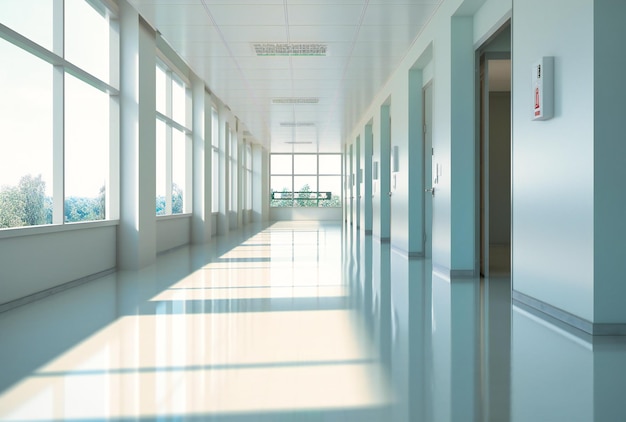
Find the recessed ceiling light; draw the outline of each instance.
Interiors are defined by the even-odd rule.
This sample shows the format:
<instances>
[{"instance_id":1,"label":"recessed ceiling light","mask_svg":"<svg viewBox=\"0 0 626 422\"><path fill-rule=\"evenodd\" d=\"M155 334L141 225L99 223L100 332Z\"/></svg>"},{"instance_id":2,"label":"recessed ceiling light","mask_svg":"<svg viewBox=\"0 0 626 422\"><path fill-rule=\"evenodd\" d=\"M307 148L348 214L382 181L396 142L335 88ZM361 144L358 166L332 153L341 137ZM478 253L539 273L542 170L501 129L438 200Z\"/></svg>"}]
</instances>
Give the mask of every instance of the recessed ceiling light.
<instances>
[{"instance_id":1,"label":"recessed ceiling light","mask_svg":"<svg viewBox=\"0 0 626 422\"><path fill-rule=\"evenodd\" d=\"M318 43L253 43L252 46L257 56L327 56L327 45Z\"/></svg>"},{"instance_id":2,"label":"recessed ceiling light","mask_svg":"<svg viewBox=\"0 0 626 422\"><path fill-rule=\"evenodd\" d=\"M281 122L280 125L282 127L314 127L316 123L312 122Z\"/></svg>"},{"instance_id":3,"label":"recessed ceiling light","mask_svg":"<svg viewBox=\"0 0 626 422\"><path fill-rule=\"evenodd\" d=\"M280 98L273 98L271 102L274 104L315 104L319 103L319 98L315 97L284 97Z\"/></svg>"}]
</instances>

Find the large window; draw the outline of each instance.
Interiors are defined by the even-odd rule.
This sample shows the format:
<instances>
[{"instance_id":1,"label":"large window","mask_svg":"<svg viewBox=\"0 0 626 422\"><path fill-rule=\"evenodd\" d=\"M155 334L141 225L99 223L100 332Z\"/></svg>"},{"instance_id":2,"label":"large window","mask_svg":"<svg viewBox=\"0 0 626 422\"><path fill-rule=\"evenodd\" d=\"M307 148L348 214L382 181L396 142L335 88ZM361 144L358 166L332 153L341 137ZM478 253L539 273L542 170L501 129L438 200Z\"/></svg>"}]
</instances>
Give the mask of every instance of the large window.
<instances>
[{"instance_id":1,"label":"large window","mask_svg":"<svg viewBox=\"0 0 626 422\"><path fill-rule=\"evenodd\" d=\"M191 190L191 129L191 97L184 80L159 60L156 70L156 215L165 215L180 214L190 212L191 204L190 194Z\"/></svg>"},{"instance_id":2,"label":"large window","mask_svg":"<svg viewBox=\"0 0 626 422\"><path fill-rule=\"evenodd\" d=\"M219 156L220 158L219 145L219 117L216 109L212 107L211 122L211 132L212 154L212 212L215 213L219 212L220 182L220 163Z\"/></svg>"},{"instance_id":3,"label":"large window","mask_svg":"<svg viewBox=\"0 0 626 422\"><path fill-rule=\"evenodd\" d=\"M231 129L229 132L229 141L230 145L229 152L230 161L229 165L230 173L230 211L234 212L238 212L238 147L237 138Z\"/></svg>"},{"instance_id":4,"label":"large window","mask_svg":"<svg viewBox=\"0 0 626 422\"><path fill-rule=\"evenodd\" d=\"M252 177L253 173L252 160L252 148L250 144L246 144L245 147L244 163L245 179L244 178L245 185L244 194L245 192L244 205L244 210L252 210Z\"/></svg>"},{"instance_id":5,"label":"large window","mask_svg":"<svg viewBox=\"0 0 626 422\"><path fill-rule=\"evenodd\" d=\"M271 207L341 207L341 154L271 154L270 167L271 175L270 180L271 200Z\"/></svg>"},{"instance_id":6,"label":"large window","mask_svg":"<svg viewBox=\"0 0 626 422\"><path fill-rule=\"evenodd\" d=\"M109 152L117 132L110 130L112 118L118 111L118 71L109 65L117 62L118 46L111 42L116 28L109 10L97 1L69 0L55 2L47 0L1 0L0 5L0 22L9 29L0 28L0 53L4 64L0 68L0 137L0 228L101 220L111 217L110 166ZM64 45L52 44L55 38L64 40ZM56 21L52 16L64 16Z\"/></svg>"}]
</instances>

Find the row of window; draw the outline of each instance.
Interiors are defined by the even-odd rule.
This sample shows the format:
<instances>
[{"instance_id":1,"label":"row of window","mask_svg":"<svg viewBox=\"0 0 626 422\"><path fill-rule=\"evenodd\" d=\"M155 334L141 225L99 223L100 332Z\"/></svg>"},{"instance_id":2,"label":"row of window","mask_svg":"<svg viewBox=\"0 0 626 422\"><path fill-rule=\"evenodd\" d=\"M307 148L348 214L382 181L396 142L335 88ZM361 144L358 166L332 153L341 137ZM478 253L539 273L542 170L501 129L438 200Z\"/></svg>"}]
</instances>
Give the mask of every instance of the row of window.
<instances>
[{"instance_id":1,"label":"row of window","mask_svg":"<svg viewBox=\"0 0 626 422\"><path fill-rule=\"evenodd\" d=\"M118 217L112 196L119 194L111 163L119 141L119 128L115 126L119 115L119 70L109 64L119 62L119 26L113 13L97 0L28 0L1 0L0 5L0 53L5 64L0 69L0 133L0 228L100 220ZM192 106L190 89L183 77L157 58L156 75L156 140L156 215L166 215L192 212ZM219 211L220 187L224 186L220 171L220 158L229 160L231 196L224 208L251 210L252 167L251 146L245 145L239 158L237 138L231 129L226 132L229 157L219 144L219 115L212 109L212 211ZM238 163L242 168L244 197L238 198Z\"/></svg>"}]
</instances>

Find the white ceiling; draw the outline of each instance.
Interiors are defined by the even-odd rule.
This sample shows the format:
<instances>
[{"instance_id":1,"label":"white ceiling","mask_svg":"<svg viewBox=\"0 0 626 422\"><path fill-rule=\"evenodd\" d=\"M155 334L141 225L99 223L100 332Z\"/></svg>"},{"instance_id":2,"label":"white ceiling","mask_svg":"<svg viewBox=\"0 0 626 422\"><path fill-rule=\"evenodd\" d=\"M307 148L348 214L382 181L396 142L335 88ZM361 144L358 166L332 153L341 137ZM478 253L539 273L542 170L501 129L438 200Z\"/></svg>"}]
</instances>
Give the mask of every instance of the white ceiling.
<instances>
[{"instance_id":1,"label":"white ceiling","mask_svg":"<svg viewBox=\"0 0 626 422\"><path fill-rule=\"evenodd\" d=\"M339 152L344 138L370 104L374 96L387 80L442 0L129 0L145 19L152 24L187 63L195 73L204 79L211 90L230 108L256 140L276 152L298 151L305 152ZM327 57L256 57L252 42L323 43L328 45ZM315 97L320 99L316 105L272 104L272 98Z\"/></svg>"}]
</instances>

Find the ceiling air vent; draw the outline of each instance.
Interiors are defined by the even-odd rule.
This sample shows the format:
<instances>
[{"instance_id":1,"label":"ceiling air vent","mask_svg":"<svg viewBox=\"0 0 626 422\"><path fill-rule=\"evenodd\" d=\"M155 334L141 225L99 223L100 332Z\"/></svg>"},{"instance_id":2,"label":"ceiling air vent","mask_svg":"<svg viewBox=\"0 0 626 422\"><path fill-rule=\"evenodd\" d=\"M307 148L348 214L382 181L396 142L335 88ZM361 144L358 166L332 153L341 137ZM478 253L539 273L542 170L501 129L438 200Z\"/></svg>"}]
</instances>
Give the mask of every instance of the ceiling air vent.
<instances>
[{"instance_id":1,"label":"ceiling air vent","mask_svg":"<svg viewBox=\"0 0 626 422\"><path fill-rule=\"evenodd\" d=\"M313 97L284 97L282 98L273 98L271 102L274 104L319 104L319 98Z\"/></svg>"},{"instance_id":2,"label":"ceiling air vent","mask_svg":"<svg viewBox=\"0 0 626 422\"><path fill-rule=\"evenodd\" d=\"M327 45L318 43L253 43L252 45L257 56L327 56Z\"/></svg>"},{"instance_id":3,"label":"ceiling air vent","mask_svg":"<svg viewBox=\"0 0 626 422\"><path fill-rule=\"evenodd\" d=\"M314 142L308 141L286 141L285 144L311 144Z\"/></svg>"},{"instance_id":4,"label":"ceiling air vent","mask_svg":"<svg viewBox=\"0 0 626 422\"><path fill-rule=\"evenodd\" d=\"M282 127L314 127L316 123L312 122L281 122L280 125Z\"/></svg>"}]
</instances>

